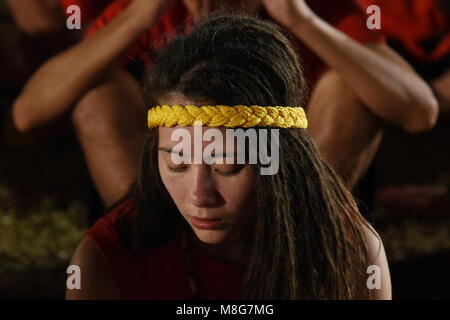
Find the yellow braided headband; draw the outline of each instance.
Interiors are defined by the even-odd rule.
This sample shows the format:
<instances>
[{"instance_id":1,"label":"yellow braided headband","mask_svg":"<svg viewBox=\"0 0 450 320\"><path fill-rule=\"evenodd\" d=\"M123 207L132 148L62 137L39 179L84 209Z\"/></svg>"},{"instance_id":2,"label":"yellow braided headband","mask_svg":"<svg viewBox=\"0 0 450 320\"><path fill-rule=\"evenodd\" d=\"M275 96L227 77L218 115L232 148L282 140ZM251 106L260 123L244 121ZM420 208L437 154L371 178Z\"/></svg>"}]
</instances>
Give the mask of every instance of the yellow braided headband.
<instances>
[{"instance_id":1,"label":"yellow braided headband","mask_svg":"<svg viewBox=\"0 0 450 320\"><path fill-rule=\"evenodd\" d=\"M211 127L217 127L222 126L230 128L235 127L269 127L292 128L307 128L308 123L304 109L301 107L285 107L277 106L273 107L269 106L265 107L257 106L244 106L240 105L232 107L219 105L217 106L201 106L201 107L190 105L185 106L177 105L164 105L151 108L148 112L148 127L151 128L164 126L168 127L177 126L199 126L203 125Z\"/></svg>"}]
</instances>

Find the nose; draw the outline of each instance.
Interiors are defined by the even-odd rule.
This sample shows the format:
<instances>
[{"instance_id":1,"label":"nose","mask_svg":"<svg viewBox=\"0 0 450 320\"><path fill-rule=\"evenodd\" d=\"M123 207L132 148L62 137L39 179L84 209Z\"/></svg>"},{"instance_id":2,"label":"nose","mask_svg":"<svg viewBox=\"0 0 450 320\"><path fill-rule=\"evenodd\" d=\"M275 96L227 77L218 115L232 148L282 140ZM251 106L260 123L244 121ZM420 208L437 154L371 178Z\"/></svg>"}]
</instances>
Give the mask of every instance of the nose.
<instances>
[{"instance_id":1,"label":"nose","mask_svg":"<svg viewBox=\"0 0 450 320\"><path fill-rule=\"evenodd\" d=\"M214 206L217 201L216 193L214 189L213 181L208 167L204 165L194 165L193 172L193 178L190 195L190 201L194 206L199 207L205 207Z\"/></svg>"}]
</instances>

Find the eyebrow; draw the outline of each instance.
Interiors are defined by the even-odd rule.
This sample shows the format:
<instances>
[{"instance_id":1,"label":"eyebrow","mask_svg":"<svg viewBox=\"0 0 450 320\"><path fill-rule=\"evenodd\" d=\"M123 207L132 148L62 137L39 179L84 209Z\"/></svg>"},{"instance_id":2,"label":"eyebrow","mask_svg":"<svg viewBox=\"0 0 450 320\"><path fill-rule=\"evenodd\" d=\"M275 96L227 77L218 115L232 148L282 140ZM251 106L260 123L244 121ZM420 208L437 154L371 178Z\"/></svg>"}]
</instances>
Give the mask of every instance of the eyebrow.
<instances>
[{"instance_id":1,"label":"eyebrow","mask_svg":"<svg viewBox=\"0 0 450 320\"><path fill-rule=\"evenodd\" d=\"M172 149L163 147L158 147L158 150L161 151L168 153L172 153L178 155L183 156L183 151L177 152ZM216 155L215 153L211 156L219 158L221 157L225 158L226 157L235 157L237 156L237 152L233 152L235 153L224 154L220 154L220 153Z\"/></svg>"}]
</instances>

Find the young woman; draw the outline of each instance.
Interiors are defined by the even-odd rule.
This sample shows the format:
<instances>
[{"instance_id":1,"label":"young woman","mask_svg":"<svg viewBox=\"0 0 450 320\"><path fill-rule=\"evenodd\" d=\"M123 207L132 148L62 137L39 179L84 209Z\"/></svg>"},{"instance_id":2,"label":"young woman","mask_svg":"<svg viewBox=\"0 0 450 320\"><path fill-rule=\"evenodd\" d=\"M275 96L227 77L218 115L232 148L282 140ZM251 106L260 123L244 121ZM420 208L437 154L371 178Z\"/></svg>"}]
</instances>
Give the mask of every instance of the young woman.
<instances>
[{"instance_id":1,"label":"young woman","mask_svg":"<svg viewBox=\"0 0 450 320\"><path fill-rule=\"evenodd\" d=\"M90 229L74 255L71 263L81 268L81 289L66 290L68 299L244 299L340 299L391 298L389 269L381 240L360 214L352 196L337 176L319 155L305 128L289 124L264 129L279 130L279 169L274 175L261 175L261 164L217 162L205 163L174 162L171 155L177 143L171 139L175 130L183 128L193 136L198 127L191 125L168 126L169 118L158 121L161 125L150 129L145 139L138 177L128 196ZM218 15L200 23L189 36L178 37L161 53L145 83L145 95L149 108L160 105L199 106L211 105L242 106L302 106L306 90L299 61L289 42L275 25L251 17ZM276 124L284 114L283 110L270 119ZM229 145L225 143L223 153L228 158ZM246 123L233 127L248 130ZM201 142L201 148L204 152L209 144ZM226 126L217 126L220 132L225 133ZM366 270L376 270L369 275Z\"/></svg>"}]
</instances>

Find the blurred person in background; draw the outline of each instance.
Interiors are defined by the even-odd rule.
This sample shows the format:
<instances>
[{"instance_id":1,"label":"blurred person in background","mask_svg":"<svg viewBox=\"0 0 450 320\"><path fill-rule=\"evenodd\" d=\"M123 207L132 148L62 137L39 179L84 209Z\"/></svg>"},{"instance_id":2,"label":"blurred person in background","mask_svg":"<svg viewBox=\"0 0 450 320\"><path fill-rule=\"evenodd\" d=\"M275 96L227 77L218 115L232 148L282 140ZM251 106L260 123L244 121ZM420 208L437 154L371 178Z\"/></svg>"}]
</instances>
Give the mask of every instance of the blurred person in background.
<instances>
[{"instance_id":1,"label":"blurred person in background","mask_svg":"<svg viewBox=\"0 0 450 320\"><path fill-rule=\"evenodd\" d=\"M394 1L382 0L359 0L364 6L379 5L381 12L381 30L387 38L388 44L406 59L415 69L432 87L439 100L441 111L447 115L450 111L450 1L446 0L398 0Z\"/></svg>"},{"instance_id":2,"label":"blurred person in background","mask_svg":"<svg viewBox=\"0 0 450 320\"><path fill-rule=\"evenodd\" d=\"M0 25L0 37L2 41L0 48L0 72L2 76L0 80L0 87L2 91L10 94L17 93L36 69L45 61L82 38L81 32L69 32L66 26L66 4L67 0L5 0L6 5L11 17L2 21ZM89 16L89 12L85 12L83 22L88 23L94 16ZM97 3L100 1L93 1L90 3Z\"/></svg>"}]
</instances>

